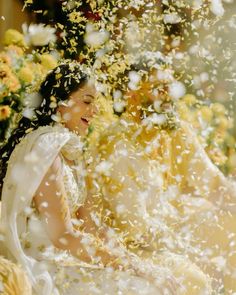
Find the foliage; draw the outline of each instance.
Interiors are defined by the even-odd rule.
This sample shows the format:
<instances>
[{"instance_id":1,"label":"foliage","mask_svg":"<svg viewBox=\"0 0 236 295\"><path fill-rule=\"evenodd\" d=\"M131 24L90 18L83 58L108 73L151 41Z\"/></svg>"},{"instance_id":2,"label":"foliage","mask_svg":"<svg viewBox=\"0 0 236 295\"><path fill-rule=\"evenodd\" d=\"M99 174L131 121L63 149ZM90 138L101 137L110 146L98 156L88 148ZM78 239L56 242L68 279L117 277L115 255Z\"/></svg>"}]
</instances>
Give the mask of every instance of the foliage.
<instances>
[{"instance_id":1,"label":"foliage","mask_svg":"<svg viewBox=\"0 0 236 295\"><path fill-rule=\"evenodd\" d=\"M27 48L22 34L14 30L8 30L5 34L4 41L6 45L0 54L0 140L2 141L8 138L12 129L14 129L19 119L23 115L29 116L32 115L31 109L32 104L37 104L38 97L31 94L37 93L40 84L48 72L57 65L57 60L51 53L41 53L37 50ZM34 97L34 101L29 101L29 97L32 98Z\"/></svg>"}]
</instances>

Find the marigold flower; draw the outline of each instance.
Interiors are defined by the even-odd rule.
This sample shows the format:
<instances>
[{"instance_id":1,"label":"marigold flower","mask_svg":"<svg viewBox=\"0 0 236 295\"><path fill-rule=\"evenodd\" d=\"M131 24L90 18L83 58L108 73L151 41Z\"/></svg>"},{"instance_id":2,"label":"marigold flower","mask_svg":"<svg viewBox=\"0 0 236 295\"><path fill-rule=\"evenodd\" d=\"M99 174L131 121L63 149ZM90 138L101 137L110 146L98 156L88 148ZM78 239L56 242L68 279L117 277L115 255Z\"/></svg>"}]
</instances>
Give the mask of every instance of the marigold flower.
<instances>
[{"instance_id":1,"label":"marigold flower","mask_svg":"<svg viewBox=\"0 0 236 295\"><path fill-rule=\"evenodd\" d=\"M23 69L22 67L18 73L18 75L19 79L20 79L26 83L31 83L33 81L34 77L32 70L28 67L23 67Z\"/></svg>"},{"instance_id":2,"label":"marigold flower","mask_svg":"<svg viewBox=\"0 0 236 295\"><path fill-rule=\"evenodd\" d=\"M54 69L57 65L57 62L53 56L49 54L44 54L40 57L42 66L49 70L50 70Z\"/></svg>"},{"instance_id":3,"label":"marigold flower","mask_svg":"<svg viewBox=\"0 0 236 295\"><path fill-rule=\"evenodd\" d=\"M190 94L186 94L183 98L183 101L189 106L190 106L194 105L197 101L196 97L194 95Z\"/></svg>"},{"instance_id":4,"label":"marigold flower","mask_svg":"<svg viewBox=\"0 0 236 295\"><path fill-rule=\"evenodd\" d=\"M4 84L1 88L0 86L0 102L1 102L3 98L7 96L9 92L7 88L5 86L4 88Z\"/></svg>"},{"instance_id":5,"label":"marigold flower","mask_svg":"<svg viewBox=\"0 0 236 295\"><path fill-rule=\"evenodd\" d=\"M0 52L0 62L3 63L4 63L10 66L11 64L11 59L7 54L2 52L1 54Z\"/></svg>"},{"instance_id":6,"label":"marigold flower","mask_svg":"<svg viewBox=\"0 0 236 295\"><path fill-rule=\"evenodd\" d=\"M5 86L9 91L10 92L15 92L20 89L20 85L21 86L18 79L13 73L8 65L4 64L0 64L0 81L2 85L6 85Z\"/></svg>"},{"instance_id":7,"label":"marigold flower","mask_svg":"<svg viewBox=\"0 0 236 295\"><path fill-rule=\"evenodd\" d=\"M22 34L16 30L12 29L10 29L5 32L3 43L8 46L9 45L13 44L16 45L23 47L25 47L26 46L23 34Z\"/></svg>"},{"instance_id":8,"label":"marigold flower","mask_svg":"<svg viewBox=\"0 0 236 295\"><path fill-rule=\"evenodd\" d=\"M1 121L5 120L9 118L11 114L11 108L7 105L3 106L0 106L0 121Z\"/></svg>"},{"instance_id":9,"label":"marigold flower","mask_svg":"<svg viewBox=\"0 0 236 295\"><path fill-rule=\"evenodd\" d=\"M230 124L229 125L229 120L224 116L219 116L216 121L218 125L218 127L223 130L224 130L228 128L229 128Z\"/></svg>"},{"instance_id":10,"label":"marigold flower","mask_svg":"<svg viewBox=\"0 0 236 295\"><path fill-rule=\"evenodd\" d=\"M212 118L213 118L213 113L211 109L207 106L203 106L200 110L201 117L207 122L211 122Z\"/></svg>"},{"instance_id":11,"label":"marigold flower","mask_svg":"<svg viewBox=\"0 0 236 295\"><path fill-rule=\"evenodd\" d=\"M20 47L16 45L10 45L7 47L7 51L9 54L9 51L11 56L11 52L13 52L20 57L24 55L24 48Z\"/></svg>"},{"instance_id":12,"label":"marigold flower","mask_svg":"<svg viewBox=\"0 0 236 295\"><path fill-rule=\"evenodd\" d=\"M211 107L213 111L216 115L224 115L226 113L226 109L225 109L224 105L223 105L219 103L213 103L211 106Z\"/></svg>"}]
</instances>

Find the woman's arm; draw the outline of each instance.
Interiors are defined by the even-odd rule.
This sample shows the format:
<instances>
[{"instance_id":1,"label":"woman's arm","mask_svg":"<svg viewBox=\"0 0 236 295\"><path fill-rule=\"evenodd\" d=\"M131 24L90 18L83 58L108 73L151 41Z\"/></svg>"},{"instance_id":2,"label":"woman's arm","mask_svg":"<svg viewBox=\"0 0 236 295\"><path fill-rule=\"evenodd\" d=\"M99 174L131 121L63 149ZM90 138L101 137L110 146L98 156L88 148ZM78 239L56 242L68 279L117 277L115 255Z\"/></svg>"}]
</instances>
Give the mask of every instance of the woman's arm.
<instances>
[{"instance_id":1,"label":"woman's arm","mask_svg":"<svg viewBox=\"0 0 236 295\"><path fill-rule=\"evenodd\" d=\"M62 179L61 161L59 157L57 157L45 176L35 195L34 199L36 207L40 213L46 225L48 234L54 245L59 248L70 251L73 255L88 263L93 262L97 263L99 262L105 265L111 266L116 269L132 269L136 275L143 277L153 283L155 280L157 275L154 271L153 274L149 263L143 261L135 255L130 253L124 248L117 246L112 253L107 249L103 247L102 240L97 238L92 234L84 232L74 232L71 222L69 209L66 201L66 197ZM164 287L170 290L175 282L174 278L170 280L164 276L162 283L156 287ZM83 217L85 218L85 212L89 215L89 204L91 207L91 202L88 202L88 206L86 206L83 212ZM92 233L94 228L91 223L88 228ZM159 266L155 266L152 270L158 270L159 276ZM96 261L97 259L101 261Z\"/></svg>"},{"instance_id":2,"label":"woman's arm","mask_svg":"<svg viewBox=\"0 0 236 295\"><path fill-rule=\"evenodd\" d=\"M93 258L99 258L103 264L107 264L115 259L103 246L102 241L94 237L95 236L85 232L75 231L72 224L69 208L67 203L65 190L62 177L62 166L61 159L57 157L42 181L38 189L34 198L35 205L46 225L47 232L53 244L58 248L71 251L69 252L86 262L93 262Z\"/></svg>"}]
</instances>

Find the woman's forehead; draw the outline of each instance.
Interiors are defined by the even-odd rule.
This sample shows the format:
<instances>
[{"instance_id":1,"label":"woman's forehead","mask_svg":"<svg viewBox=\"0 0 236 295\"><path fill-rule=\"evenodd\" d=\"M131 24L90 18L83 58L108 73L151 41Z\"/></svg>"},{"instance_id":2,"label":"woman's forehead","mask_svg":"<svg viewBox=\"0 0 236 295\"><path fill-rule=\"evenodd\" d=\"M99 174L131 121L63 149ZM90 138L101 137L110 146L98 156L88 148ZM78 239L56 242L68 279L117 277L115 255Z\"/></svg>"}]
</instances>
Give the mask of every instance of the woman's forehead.
<instances>
[{"instance_id":1,"label":"woman's forehead","mask_svg":"<svg viewBox=\"0 0 236 295\"><path fill-rule=\"evenodd\" d=\"M86 94L94 96L96 93L96 89L94 85L92 84L84 83L86 84L84 84L77 90L73 92L71 96L74 97L78 95L86 95Z\"/></svg>"}]
</instances>

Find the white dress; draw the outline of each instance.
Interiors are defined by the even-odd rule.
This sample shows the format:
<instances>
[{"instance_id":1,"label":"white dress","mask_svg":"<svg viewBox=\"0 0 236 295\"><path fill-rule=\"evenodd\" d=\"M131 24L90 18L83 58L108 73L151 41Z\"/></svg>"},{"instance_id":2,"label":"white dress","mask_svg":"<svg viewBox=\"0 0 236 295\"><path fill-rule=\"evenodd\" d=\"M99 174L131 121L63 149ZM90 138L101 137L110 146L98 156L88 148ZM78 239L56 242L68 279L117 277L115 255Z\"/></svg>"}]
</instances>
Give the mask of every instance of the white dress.
<instances>
[{"instance_id":1,"label":"white dress","mask_svg":"<svg viewBox=\"0 0 236 295\"><path fill-rule=\"evenodd\" d=\"M83 165L82 143L79 138L61 126L48 127L39 128L39 129L27 135L15 149L11 155L3 188L2 199L2 206L1 227L4 233L3 251L7 258L21 265L26 272L32 285L34 294L39 295L50 295L105 294L109 295L122 294L182 294L177 291L178 284L173 277L169 266L165 265L159 266L137 259L137 266L146 274L146 278L139 276L132 270L116 270L87 264L76 258L66 251L60 250L55 248L47 235L39 215L34 208L33 197L44 176L58 155L69 160L74 161L76 169L74 170L63 161L63 173L67 196L67 200L72 218L75 211L84 201L86 197L86 190L84 178L85 173ZM148 279L149 275L155 278L155 282Z\"/></svg>"}]
</instances>

